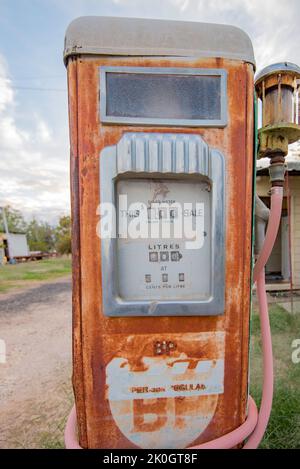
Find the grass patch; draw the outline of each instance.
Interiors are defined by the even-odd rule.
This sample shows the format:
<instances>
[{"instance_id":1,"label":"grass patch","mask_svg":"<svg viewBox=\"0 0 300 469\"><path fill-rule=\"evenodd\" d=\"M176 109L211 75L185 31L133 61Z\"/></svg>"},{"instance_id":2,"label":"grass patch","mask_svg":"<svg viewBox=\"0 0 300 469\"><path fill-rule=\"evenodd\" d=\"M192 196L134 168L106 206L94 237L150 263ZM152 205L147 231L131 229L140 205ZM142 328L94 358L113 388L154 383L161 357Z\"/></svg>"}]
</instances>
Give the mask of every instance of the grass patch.
<instances>
[{"instance_id":1,"label":"grass patch","mask_svg":"<svg viewBox=\"0 0 300 469\"><path fill-rule=\"evenodd\" d=\"M67 417L63 417L60 421L57 426L50 431L42 432L39 437L39 442L38 447L41 449L64 449L65 447L64 443L64 439L63 437L67 419Z\"/></svg>"},{"instance_id":2,"label":"grass patch","mask_svg":"<svg viewBox=\"0 0 300 469\"><path fill-rule=\"evenodd\" d=\"M271 417L269 423L265 436L260 446L262 448L269 449L300 448L300 364L293 364L291 356L293 350L291 346L293 340L300 337L300 315L294 315L289 313L276 303L269 306L271 330L272 328L274 362L275 382L273 405ZM250 390L259 408L261 397L262 375L260 330L258 312L254 310L252 318L251 360L250 375Z\"/></svg>"},{"instance_id":3,"label":"grass patch","mask_svg":"<svg viewBox=\"0 0 300 469\"><path fill-rule=\"evenodd\" d=\"M274 304L269 307L270 313L270 322L273 335L274 334L291 331L296 327L300 327L300 320L299 316L288 313L284 308L277 304ZM256 335L260 334L260 322L258 313L255 309L252 317L251 324L251 328L252 334Z\"/></svg>"},{"instance_id":4,"label":"grass patch","mask_svg":"<svg viewBox=\"0 0 300 469\"><path fill-rule=\"evenodd\" d=\"M32 281L39 281L50 280L65 276L71 273L71 258L60 257L62 258L55 258L12 265L8 264L0 267L0 292L4 293L12 289L25 286Z\"/></svg>"},{"instance_id":5,"label":"grass patch","mask_svg":"<svg viewBox=\"0 0 300 469\"><path fill-rule=\"evenodd\" d=\"M60 418L53 422L50 418L48 428L41 432L36 443L36 447L42 449L65 449L64 438L64 433L68 416L71 409L74 401L73 392L70 379L62 384L59 391L62 397L60 402L59 409Z\"/></svg>"},{"instance_id":6,"label":"grass patch","mask_svg":"<svg viewBox=\"0 0 300 469\"><path fill-rule=\"evenodd\" d=\"M285 382L277 380L275 385L272 411L268 427L263 440L260 446L263 449L300 449L300 394L298 390L290 386ZM261 396L261 391L260 387L251 387L251 393L259 407L260 404Z\"/></svg>"}]
</instances>

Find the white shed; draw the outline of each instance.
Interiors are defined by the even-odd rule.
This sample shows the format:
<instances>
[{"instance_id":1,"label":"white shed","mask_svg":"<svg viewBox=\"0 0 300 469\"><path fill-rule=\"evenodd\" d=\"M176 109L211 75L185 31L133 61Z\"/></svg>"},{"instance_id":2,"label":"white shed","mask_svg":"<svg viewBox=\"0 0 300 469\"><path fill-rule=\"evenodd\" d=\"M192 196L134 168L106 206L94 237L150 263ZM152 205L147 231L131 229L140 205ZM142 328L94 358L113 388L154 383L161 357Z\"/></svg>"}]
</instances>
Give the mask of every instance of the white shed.
<instances>
[{"instance_id":1,"label":"white shed","mask_svg":"<svg viewBox=\"0 0 300 469\"><path fill-rule=\"evenodd\" d=\"M20 233L10 233L7 235L4 233L0 233L0 238L3 244L5 256L8 257L8 253L7 246L9 246L9 256L12 258L29 256L29 249L26 234Z\"/></svg>"}]
</instances>

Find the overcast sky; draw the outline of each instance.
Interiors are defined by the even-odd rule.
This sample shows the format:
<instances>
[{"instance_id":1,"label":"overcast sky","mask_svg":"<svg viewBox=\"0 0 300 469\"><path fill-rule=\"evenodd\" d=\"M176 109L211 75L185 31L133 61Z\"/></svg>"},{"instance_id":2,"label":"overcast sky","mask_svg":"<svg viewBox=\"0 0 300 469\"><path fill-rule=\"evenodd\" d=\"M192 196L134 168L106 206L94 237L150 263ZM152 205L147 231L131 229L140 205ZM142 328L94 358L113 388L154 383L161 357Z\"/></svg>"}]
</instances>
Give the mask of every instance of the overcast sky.
<instances>
[{"instance_id":1,"label":"overcast sky","mask_svg":"<svg viewBox=\"0 0 300 469\"><path fill-rule=\"evenodd\" d=\"M67 108L66 75L62 60L64 33L71 20L83 15L125 16L200 21L230 24L241 27L248 33L253 41L258 69L271 63L286 60L300 64L300 0L0 0L0 205L9 204L21 210L28 219L33 216L55 222L58 216L69 212L69 150Z\"/></svg>"}]
</instances>

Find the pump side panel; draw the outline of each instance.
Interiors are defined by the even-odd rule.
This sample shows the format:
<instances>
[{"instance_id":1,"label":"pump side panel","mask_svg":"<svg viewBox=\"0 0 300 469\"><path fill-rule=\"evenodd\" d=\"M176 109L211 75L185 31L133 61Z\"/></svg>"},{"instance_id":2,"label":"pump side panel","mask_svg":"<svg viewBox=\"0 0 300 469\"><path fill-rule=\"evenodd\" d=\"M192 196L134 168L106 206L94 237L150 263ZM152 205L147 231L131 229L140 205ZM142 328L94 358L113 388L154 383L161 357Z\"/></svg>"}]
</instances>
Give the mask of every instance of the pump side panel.
<instances>
[{"instance_id":1,"label":"pump side panel","mask_svg":"<svg viewBox=\"0 0 300 469\"><path fill-rule=\"evenodd\" d=\"M145 445L159 446L159 439L171 431L175 431L181 425L181 433L186 435L185 416L192 417L202 412L208 424L199 425L199 430L175 444L182 446L208 441L231 431L245 420L247 401L251 255L251 233L253 154L253 66L236 61L217 59L194 60L141 58L102 58L80 58L68 64L70 104L71 144L71 175L73 234L73 350L74 354L73 377L81 445L90 448L127 448ZM181 132L201 135L208 145L221 151L226 159L226 281L225 311L224 316L129 318L107 318L102 313L101 268L101 242L97 236L96 229L99 219L97 208L99 204L99 154L105 146L116 145L125 131L146 132ZM228 125L224 128L137 127L116 125L102 125L99 118L99 69L101 65L170 67L223 68L228 71ZM207 394L201 397L187 397L147 400L137 399L126 405L121 388L119 398L114 383L109 391L109 371L119 357L129 361L131 372L142 371L153 340L158 338L175 340L195 363L201 358L216 364L223 359L224 369L218 367L215 376L220 385L218 394ZM147 428L147 412L158 415ZM162 433L152 433L164 427L164 421L169 422ZM145 412L144 406L149 404L153 407ZM137 437L132 436L134 427L137 429ZM138 440L144 431L146 438ZM136 376L133 372L132 379L135 385Z\"/></svg>"}]
</instances>

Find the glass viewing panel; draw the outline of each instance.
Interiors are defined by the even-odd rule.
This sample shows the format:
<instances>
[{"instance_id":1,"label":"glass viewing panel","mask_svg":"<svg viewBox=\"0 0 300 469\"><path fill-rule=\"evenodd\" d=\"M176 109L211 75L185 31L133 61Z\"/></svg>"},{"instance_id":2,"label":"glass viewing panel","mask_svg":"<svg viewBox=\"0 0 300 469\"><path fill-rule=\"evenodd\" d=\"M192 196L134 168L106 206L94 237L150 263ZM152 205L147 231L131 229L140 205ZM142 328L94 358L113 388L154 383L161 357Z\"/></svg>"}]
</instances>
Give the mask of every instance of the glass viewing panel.
<instances>
[{"instance_id":1,"label":"glass viewing panel","mask_svg":"<svg viewBox=\"0 0 300 469\"><path fill-rule=\"evenodd\" d=\"M122 122L139 124L192 125L222 126L226 125L226 89L225 82L226 76L225 71L220 70L198 71L189 68L185 73L174 73L174 69L162 69L154 69L150 68L137 73L118 68L113 72L111 67L102 71L101 100L101 121L106 122Z\"/></svg>"}]
</instances>

